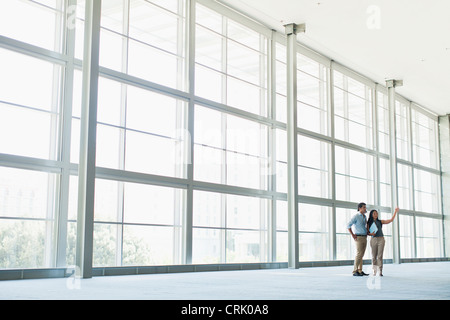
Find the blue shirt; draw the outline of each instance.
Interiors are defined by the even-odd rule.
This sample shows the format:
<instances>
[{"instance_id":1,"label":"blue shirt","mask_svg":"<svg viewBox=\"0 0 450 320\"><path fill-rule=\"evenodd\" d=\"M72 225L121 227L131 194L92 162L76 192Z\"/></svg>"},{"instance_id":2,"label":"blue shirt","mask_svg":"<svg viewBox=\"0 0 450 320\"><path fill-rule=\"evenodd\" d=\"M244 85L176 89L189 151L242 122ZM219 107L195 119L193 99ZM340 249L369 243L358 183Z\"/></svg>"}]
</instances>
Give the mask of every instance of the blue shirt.
<instances>
[{"instance_id":1,"label":"blue shirt","mask_svg":"<svg viewBox=\"0 0 450 320\"><path fill-rule=\"evenodd\" d=\"M351 219L348 223L347 225L347 229L351 228L353 226L355 227L354 232L357 235L367 235L367 231L366 224L367 223L365 215L361 214L362 213L356 213Z\"/></svg>"}]
</instances>

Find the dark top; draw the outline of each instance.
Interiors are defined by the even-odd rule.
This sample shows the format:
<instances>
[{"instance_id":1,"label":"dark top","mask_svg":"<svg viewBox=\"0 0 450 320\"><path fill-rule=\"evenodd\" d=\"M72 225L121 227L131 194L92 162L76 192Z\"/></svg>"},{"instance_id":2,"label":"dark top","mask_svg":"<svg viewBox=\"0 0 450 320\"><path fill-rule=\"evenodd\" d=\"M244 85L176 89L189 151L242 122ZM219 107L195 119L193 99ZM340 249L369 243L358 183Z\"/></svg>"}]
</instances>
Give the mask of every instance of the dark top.
<instances>
[{"instance_id":1,"label":"dark top","mask_svg":"<svg viewBox=\"0 0 450 320\"><path fill-rule=\"evenodd\" d=\"M378 220L374 220L374 224L375 222L378 229L374 236L375 237L382 237L384 236L382 230L382 224L381 220L377 219ZM368 226L369 228L372 226Z\"/></svg>"}]
</instances>

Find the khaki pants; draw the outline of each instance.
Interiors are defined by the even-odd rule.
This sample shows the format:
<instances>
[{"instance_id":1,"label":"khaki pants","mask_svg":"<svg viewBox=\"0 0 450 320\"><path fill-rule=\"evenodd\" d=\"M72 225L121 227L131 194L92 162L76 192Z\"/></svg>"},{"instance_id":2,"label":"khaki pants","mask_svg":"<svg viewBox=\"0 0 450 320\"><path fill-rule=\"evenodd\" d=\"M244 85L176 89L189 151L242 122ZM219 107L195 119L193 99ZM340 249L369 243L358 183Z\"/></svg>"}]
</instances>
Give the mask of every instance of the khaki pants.
<instances>
[{"instance_id":1,"label":"khaki pants","mask_svg":"<svg viewBox=\"0 0 450 320\"><path fill-rule=\"evenodd\" d=\"M362 272L363 262L363 257L366 249L367 243L367 236L357 236L357 239L355 240L356 248L356 254L354 264L354 268L353 273L357 273L356 272L360 273Z\"/></svg>"},{"instance_id":2,"label":"khaki pants","mask_svg":"<svg viewBox=\"0 0 450 320\"><path fill-rule=\"evenodd\" d=\"M375 275L378 269L380 273L382 273L383 263L383 255L385 243L385 241L384 237L374 237L370 240L370 244L372 251L372 264Z\"/></svg>"}]
</instances>

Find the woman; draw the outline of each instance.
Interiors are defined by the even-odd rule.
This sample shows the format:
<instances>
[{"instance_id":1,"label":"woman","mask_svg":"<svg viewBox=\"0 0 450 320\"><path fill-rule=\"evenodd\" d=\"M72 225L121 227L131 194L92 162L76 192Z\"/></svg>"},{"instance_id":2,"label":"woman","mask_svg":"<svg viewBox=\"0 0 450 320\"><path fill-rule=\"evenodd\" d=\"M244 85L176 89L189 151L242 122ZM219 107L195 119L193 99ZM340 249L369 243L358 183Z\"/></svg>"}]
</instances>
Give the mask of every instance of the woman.
<instances>
[{"instance_id":1,"label":"woman","mask_svg":"<svg viewBox=\"0 0 450 320\"><path fill-rule=\"evenodd\" d=\"M382 225L391 223L394 219L396 215L400 208L396 208L393 215L391 219L387 220L382 220L378 219L378 214L377 210L371 210L369 216L367 226L368 234L372 236L370 244L372 251L372 259L373 271L374 277L379 269L379 275L383 276L382 272L383 264L383 254L385 243L384 236L382 230ZM375 223L374 227L371 226ZM376 227L375 231L373 228Z\"/></svg>"}]
</instances>

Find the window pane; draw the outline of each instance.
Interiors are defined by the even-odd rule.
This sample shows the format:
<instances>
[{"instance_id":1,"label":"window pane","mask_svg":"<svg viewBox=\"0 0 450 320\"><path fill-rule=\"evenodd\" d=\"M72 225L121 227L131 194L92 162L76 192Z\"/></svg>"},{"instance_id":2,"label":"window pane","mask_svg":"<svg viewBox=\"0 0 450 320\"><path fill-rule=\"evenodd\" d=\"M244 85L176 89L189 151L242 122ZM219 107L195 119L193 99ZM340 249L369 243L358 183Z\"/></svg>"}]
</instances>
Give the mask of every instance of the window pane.
<instances>
[{"instance_id":1,"label":"window pane","mask_svg":"<svg viewBox=\"0 0 450 320\"><path fill-rule=\"evenodd\" d=\"M222 87L223 75L219 72L214 71L210 69L197 65L195 71L196 76L195 87L195 91L196 95L216 102L223 103L224 96L222 93Z\"/></svg>"},{"instance_id":2,"label":"window pane","mask_svg":"<svg viewBox=\"0 0 450 320\"><path fill-rule=\"evenodd\" d=\"M0 48L0 89L0 135L7 138L0 139L0 153L12 154L53 160L57 158L57 144L59 115L59 98L55 98L59 95L59 84L62 67L48 62L6 50Z\"/></svg>"},{"instance_id":3,"label":"window pane","mask_svg":"<svg viewBox=\"0 0 450 320\"><path fill-rule=\"evenodd\" d=\"M327 233L329 230L329 222L330 208L321 206L308 204L300 203L298 208L299 212L299 232L320 232Z\"/></svg>"},{"instance_id":4,"label":"window pane","mask_svg":"<svg viewBox=\"0 0 450 320\"><path fill-rule=\"evenodd\" d=\"M399 217L400 233L400 250L401 258L409 258L414 257L413 249L413 245L412 241L414 241L413 236L414 232L413 227L414 229L413 222L413 217L409 216L401 215L400 213Z\"/></svg>"},{"instance_id":5,"label":"window pane","mask_svg":"<svg viewBox=\"0 0 450 320\"><path fill-rule=\"evenodd\" d=\"M330 246L329 237L327 234L315 233L299 233L299 249L300 255L299 257L300 261L320 261L329 260L329 244Z\"/></svg>"},{"instance_id":6,"label":"window pane","mask_svg":"<svg viewBox=\"0 0 450 320\"><path fill-rule=\"evenodd\" d=\"M390 146L389 135L389 119L388 100L388 96L378 91L377 94L377 104L378 104L377 108L378 116L377 114L378 132L378 139L379 137L378 146L380 152L388 154Z\"/></svg>"},{"instance_id":7,"label":"window pane","mask_svg":"<svg viewBox=\"0 0 450 320\"><path fill-rule=\"evenodd\" d=\"M76 265L76 249L77 227L77 223L75 222L69 221L67 224L67 237L66 245L67 243L66 252L66 265L68 266L72 266Z\"/></svg>"},{"instance_id":8,"label":"window pane","mask_svg":"<svg viewBox=\"0 0 450 320\"><path fill-rule=\"evenodd\" d=\"M276 160L276 190L279 192L287 192L287 187L288 183L287 182L287 138L285 130L276 129L271 131L275 133L276 149L276 156L275 154Z\"/></svg>"},{"instance_id":9,"label":"window pane","mask_svg":"<svg viewBox=\"0 0 450 320\"><path fill-rule=\"evenodd\" d=\"M352 201L358 203L360 202L373 203L374 195L373 164L373 156L360 152L339 147L336 147L336 198L340 200Z\"/></svg>"},{"instance_id":10,"label":"window pane","mask_svg":"<svg viewBox=\"0 0 450 320\"><path fill-rule=\"evenodd\" d=\"M2 198L0 205L1 211L0 216L4 217L27 218L39 218L44 219L49 218L53 218L54 205L51 200L54 196L56 180L57 176L53 174L49 174L44 172L16 169L5 167L0 167L0 195Z\"/></svg>"},{"instance_id":11,"label":"window pane","mask_svg":"<svg viewBox=\"0 0 450 320\"><path fill-rule=\"evenodd\" d=\"M441 242L440 240L442 235L442 224L440 219L427 218L423 217L416 217L416 235L417 253L417 257L425 258L436 257L442 257Z\"/></svg>"},{"instance_id":12,"label":"window pane","mask_svg":"<svg viewBox=\"0 0 450 320\"><path fill-rule=\"evenodd\" d=\"M195 132L194 130L195 142L196 144L200 144L204 146L208 146L212 147L221 148L222 142L221 135L222 137L222 113L204 107L196 106L195 109Z\"/></svg>"},{"instance_id":13,"label":"window pane","mask_svg":"<svg viewBox=\"0 0 450 320\"><path fill-rule=\"evenodd\" d=\"M197 106L195 108L195 120L194 137L195 141L194 158L194 178L197 180L219 183L223 183L221 169L223 164L222 137L222 114L213 110Z\"/></svg>"},{"instance_id":14,"label":"window pane","mask_svg":"<svg viewBox=\"0 0 450 320\"><path fill-rule=\"evenodd\" d=\"M397 156L398 158L406 160L410 160L410 149L409 145L410 141L409 134L409 117L408 112L409 108L404 104L396 100L395 108L396 116L396 122Z\"/></svg>"},{"instance_id":15,"label":"window pane","mask_svg":"<svg viewBox=\"0 0 450 320\"><path fill-rule=\"evenodd\" d=\"M103 167L170 176L184 177L187 160L188 145L190 141L189 133L184 129L186 113L186 102L167 96L117 82L100 78L98 121L109 125L97 124L97 166ZM79 127L74 126L74 131Z\"/></svg>"},{"instance_id":16,"label":"window pane","mask_svg":"<svg viewBox=\"0 0 450 320\"><path fill-rule=\"evenodd\" d=\"M288 214L287 201L277 200L276 203L276 261L288 261Z\"/></svg>"},{"instance_id":17,"label":"window pane","mask_svg":"<svg viewBox=\"0 0 450 320\"><path fill-rule=\"evenodd\" d=\"M305 204L299 204L299 252L301 261L312 261L329 260L329 224L330 208L315 205Z\"/></svg>"},{"instance_id":18,"label":"window pane","mask_svg":"<svg viewBox=\"0 0 450 320\"><path fill-rule=\"evenodd\" d=\"M323 134L327 134L328 130L327 128L328 124L327 117L327 112L319 108L314 107L303 103L297 103L298 111L298 127ZM281 100L284 102L285 104L285 100Z\"/></svg>"},{"instance_id":19,"label":"window pane","mask_svg":"<svg viewBox=\"0 0 450 320\"><path fill-rule=\"evenodd\" d=\"M265 199L254 197L199 191L194 191L193 218L194 231L193 236L193 255L197 263L206 263L255 262L266 261L267 235L267 219L269 207L269 201Z\"/></svg>"},{"instance_id":20,"label":"window pane","mask_svg":"<svg viewBox=\"0 0 450 320\"><path fill-rule=\"evenodd\" d=\"M61 67L52 63L20 54L0 48L0 86L2 89L0 92L0 100L2 101L47 111L58 112L58 103L53 96L59 93L59 86Z\"/></svg>"},{"instance_id":21,"label":"window pane","mask_svg":"<svg viewBox=\"0 0 450 320\"><path fill-rule=\"evenodd\" d=\"M184 208L185 191L179 189L127 182L100 179L96 179L95 206L94 255L94 265L99 266L172 264L180 263L178 257L173 255L180 252L180 238L181 220Z\"/></svg>"},{"instance_id":22,"label":"window pane","mask_svg":"<svg viewBox=\"0 0 450 320\"><path fill-rule=\"evenodd\" d=\"M56 134L53 130L52 126L57 123L57 117L50 113L37 111L30 109L18 107L7 104L0 103L0 134L3 138L0 141L0 153L48 159L55 159L56 155L54 143L56 142Z\"/></svg>"},{"instance_id":23,"label":"window pane","mask_svg":"<svg viewBox=\"0 0 450 320\"><path fill-rule=\"evenodd\" d=\"M253 113L266 116L267 112L266 76L267 72L267 64L266 51L267 39L256 32L230 19L226 19L219 15L200 5L197 5L196 36L196 95L205 98Z\"/></svg>"},{"instance_id":24,"label":"window pane","mask_svg":"<svg viewBox=\"0 0 450 320\"><path fill-rule=\"evenodd\" d=\"M177 6L177 1L170 1L173 3L170 7L171 12L160 7L161 6L168 6L168 1L161 1L156 5L150 5L150 2L154 2L156 1L132 0L130 3L130 29L129 31L130 37L175 54L177 53L178 37L182 37L182 33L178 33L179 22L183 27L183 20L176 13L178 9Z\"/></svg>"},{"instance_id":25,"label":"window pane","mask_svg":"<svg viewBox=\"0 0 450 320\"><path fill-rule=\"evenodd\" d=\"M287 201L277 200L276 203L276 230L279 231L287 231L288 229L288 214Z\"/></svg>"},{"instance_id":26,"label":"window pane","mask_svg":"<svg viewBox=\"0 0 450 320\"><path fill-rule=\"evenodd\" d=\"M62 12L64 1L58 0L50 7L47 0L45 6L34 1L0 1L0 34L4 36L35 45L50 50L59 52L61 49L60 36L62 32L61 24Z\"/></svg>"},{"instance_id":27,"label":"window pane","mask_svg":"<svg viewBox=\"0 0 450 320\"><path fill-rule=\"evenodd\" d=\"M71 142L70 161L70 162L74 163L78 163L79 161L80 140L80 120L78 119L73 119L72 122ZM97 146L97 151L96 149L97 155L96 155L98 158L98 145ZM97 145L98 141L97 139Z\"/></svg>"},{"instance_id":28,"label":"window pane","mask_svg":"<svg viewBox=\"0 0 450 320\"><path fill-rule=\"evenodd\" d=\"M76 13L77 18L72 22L74 27L75 27L75 58L82 60L83 60L84 56L84 23L85 5L84 0L82 1L77 1L77 10L76 8L77 15Z\"/></svg>"},{"instance_id":29,"label":"window pane","mask_svg":"<svg viewBox=\"0 0 450 320\"><path fill-rule=\"evenodd\" d=\"M225 164L223 158L222 150L216 148L205 146L199 145L195 145L194 150L195 157L194 160L194 179L197 180L210 182L217 183L224 183L224 177L222 177L222 168Z\"/></svg>"},{"instance_id":30,"label":"window pane","mask_svg":"<svg viewBox=\"0 0 450 320\"><path fill-rule=\"evenodd\" d=\"M0 241L1 245L0 256L0 268L44 268L52 267L52 242L54 230L53 226L56 208L55 197L57 193L56 182L59 176L43 172L0 167Z\"/></svg>"},{"instance_id":31,"label":"window pane","mask_svg":"<svg viewBox=\"0 0 450 320\"><path fill-rule=\"evenodd\" d=\"M143 226L125 225L123 233L123 266L132 265L136 266L143 265L165 265L178 264L180 257L174 247L175 243L175 238L180 236L181 228L153 226Z\"/></svg>"},{"instance_id":32,"label":"window pane","mask_svg":"<svg viewBox=\"0 0 450 320\"><path fill-rule=\"evenodd\" d=\"M120 158L120 138L123 134L123 130L118 128L106 125L98 125L97 128L96 160L96 166L117 169L121 169Z\"/></svg>"},{"instance_id":33,"label":"window pane","mask_svg":"<svg viewBox=\"0 0 450 320\"><path fill-rule=\"evenodd\" d=\"M288 261L288 232L277 232L276 235L277 238L276 243L276 261L279 262L284 262Z\"/></svg>"},{"instance_id":34,"label":"window pane","mask_svg":"<svg viewBox=\"0 0 450 320\"><path fill-rule=\"evenodd\" d=\"M176 177L180 177L185 175L184 170L179 171L180 165L184 164L178 148L179 144L176 140L169 138L156 136L151 134L145 134L132 131L127 132L125 155L126 153L125 164L125 169L130 171Z\"/></svg>"},{"instance_id":35,"label":"window pane","mask_svg":"<svg viewBox=\"0 0 450 320\"><path fill-rule=\"evenodd\" d=\"M260 35L256 32L232 20L228 20L227 26L228 26L227 36L237 42L255 50L260 50ZM261 51L264 52L264 48L262 48Z\"/></svg>"},{"instance_id":36,"label":"window pane","mask_svg":"<svg viewBox=\"0 0 450 320\"><path fill-rule=\"evenodd\" d=\"M298 119L298 126L302 128L323 134L328 134L327 103L326 70L322 65L300 54L297 54L297 87L298 111L297 115Z\"/></svg>"},{"instance_id":37,"label":"window pane","mask_svg":"<svg viewBox=\"0 0 450 320\"><path fill-rule=\"evenodd\" d=\"M124 7L124 3L129 1L117 0L110 0L102 3L101 22L101 26L110 30L112 30L118 33L123 33L123 13L125 9Z\"/></svg>"},{"instance_id":38,"label":"window pane","mask_svg":"<svg viewBox=\"0 0 450 320\"><path fill-rule=\"evenodd\" d=\"M422 170L414 169L414 174L415 210L424 212L433 213L440 213L439 197L440 187L439 180L439 176Z\"/></svg>"},{"instance_id":39,"label":"window pane","mask_svg":"<svg viewBox=\"0 0 450 320\"><path fill-rule=\"evenodd\" d=\"M222 15L221 15L213 10L210 9L201 5L197 4L196 7L196 22L197 24L208 28L212 30L222 30Z\"/></svg>"},{"instance_id":40,"label":"window pane","mask_svg":"<svg viewBox=\"0 0 450 320\"><path fill-rule=\"evenodd\" d=\"M181 217L181 212L182 208L180 206L184 193L182 190L156 186L131 183L125 183L124 188L124 222L127 223L153 224L164 225L170 225L179 224Z\"/></svg>"},{"instance_id":41,"label":"window pane","mask_svg":"<svg viewBox=\"0 0 450 320\"><path fill-rule=\"evenodd\" d=\"M101 77L99 77L98 102L97 121L108 124L119 126L121 125L121 105L122 87L121 83L114 81Z\"/></svg>"},{"instance_id":42,"label":"window pane","mask_svg":"<svg viewBox=\"0 0 450 320\"><path fill-rule=\"evenodd\" d=\"M255 229L265 229L265 211L267 208L267 204L265 200L257 198L251 197L232 195L227 195L227 203L226 218L228 228Z\"/></svg>"},{"instance_id":43,"label":"window pane","mask_svg":"<svg viewBox=\"0 0 450 320\"><path fill-rule=\"evenodd\" d=\"M403 165L401 164L397 164L398 186L398 197L399 207L403 209L413 209L412 198L412 185L411 181L412 177L412 171L410 166Z\"/></svg>"},{"instance_id":44,"label":"window pane","mask_svg":"<svg viewBox=\"0 0 450 320\"><path fill-rule=\"evenodd\" d=\"M379 158L379 173L380 181L379 185L380 191L380 205L388 207L392 206L391 205L391 198L392 196L390 178L390 163L389 159L387 159Z\"/></svg>"},{"instance_id":45,"label":"window pane","mask_svg":"<svg viewBox=\"0 0 450 320\"><path fill-rule=\"evenodd\" d=\"M46 249L51 245L48 241L48 233L50 225L44 221L20 220L7 220L1 219L0 228L0 243L2 243L2 247L0 251L0 269L47 268L52 267L46 258Z\"/></svg>"},{"instance_id":46,"label":"window pane","mask_svg":"<svg viewBox=\"0 0 450 320\"><path fill-rule=\"evenodd\" d=\"M176 99L149 91L143 90L135 87L129 86L127 92L127 109L126 118L127 128L129 128L168 137L175 137L178 131L183 129L182 120L178 119L179 123L177 123L177 116L182 117L186 111L185 103Z\"/></svg>"},{"instance_id":47,"label":"window pane","mask_svg":"<svg viewBox=\"0 0 450 320\"><path fill-rule=\"evenodd\" d=\"M209 192L199 191L194 191L193 219L193 226L217 227L221 227L223 223L222 222L222 213L221 215L223 197L221 194Z\"/></svg>"},{"instance_id":48,"label":"window pane","mask_svg":"<svg viewBox=\"0 0 450 320\"><path fill-rule=\"evenodd\" d=\"M201 107L196 105L195 112L195 129L194 140L195 146L194 167L194 175L195 179L212 182L259 189L265 189L269 166L267 154L267 147L268 131L267 126L249 120ZM223 170L225 165L227 171Z\"/></svg>"},{"instance_id":49,"label":"window pane","mask_svg":"<svg viewBox=\"0 0 450 320\"><path fill-rule=\"evenodd\" d=\"M413 150L413 156L414 162L422 165L436 169L438 165L437 152L438 147L437 136L437 129L438 125L436 120L430 118L412 108L411 112L412 114L412 128Z\"/></svg>"},{"instance_id":50,"label":"window pane","mask_svg":"<svg viewBox=\"0 0 450 320\"><path fill-rule=\"evenodd\" d=\"M222 44L224 40L222 36L216 33L201 26L197 25L196 32L196 61L197 63L208 67L218 71L222 70Z\"/></svg>"},{"instance_id":51,"label":"window pane","mask_svg":"<svg viewBox=\"0 0 450 320\"><path fill-rule=\"evenodd\" d=\"M94 234L93 257L93 267L109 266L113 266L117 265L117 261L118 251L120 247L119 243L117 242L118 232L118 225L104 224L94 223Z\"/></svg>"},{"instance_id":52,"label":"window pane","mask_svg":"<svg viewBox=\"0 0 450 320\"><path fill-rule=\"evenodd\" d=\"M70 177L69 188L69 194L68 215L68 219L71 220L75 221L77 220L78 212L78 176L71 175ZM95 210L94 212L94 220L95 218Z\"/></svg>"},{"instance_id":53,"label":"window pane","mask_svg":"<svg viewBox=\"0 0 450 320\"><path fill-rule=\"evenodd\" d=\"M110 1L102 7L100 57L100 65L117 71L122 72L153 82L181 90L185 90L184 77L185 51L184 12L176 1L167 2L135 0L129 1L129 10L124 19L125 1Z\"/></svg>"},{"instance_id":54,"label":"window pane","mask_svg":"<svg viewBox=\"0 0 450 320\"><path fill-rule=\"evenodd\" d=\"M228 75L238 78L256 85L260 85L260 75L259 77L260 69L259 71L262 58L258 52L247 47L236 43L232 41L227 41L227 54L228 52L227 61L228 62L227 69Z\"/></svg>"},{"instance_id":55,"label":"window pane","mask_svg":"<svg viewBox=\"0 0 450 320\"><path fill-rule=\"evenodd\" d=\"M372 89L359 82L334 70L335 81L334 86L335 122L336 120L335 133L336 138L350 143L369 148L373 148L373 143L372 139L373 135L372 116Z\"/></svg>"},{"instance_id":56,"label":"window pane","mask_svg":"<svg viewBox=\"0 0 450 320\"><path fill-rule=\"evenodd\" d=\"M219 228L224 227L224 212L221 205L225 204L226 195L210 192L194 191L193 214L193 263L218 263L222 261L223 246L222 243L222 231L218 229L203 228L204 227L208 227ZM201 226L202 228L195 228Z\"/></svg>"},{"instance_id":57,"label":"window pane","mask_svg":"<svg viewBox=\"0 0 450 320\"><path fill-rule=\"evenodd\" d=\"M330 148L329 144L318 140L299 135L298 138L298 159L299 171L298 176L299 190L299 194L320 197L330 197L329 188L329 162L328 157Z\"/></svg>"},{"instance_id":58,"label":"window pane","mask_svg":"<svg viewBox=\"0 0 450 320\"><path fill-rule=\"evenodd\" d=\"M276 84L275 92L276 90L276 120L283 122L286 122L286 111L287 102L286 98L287 92L287 77L286 54L286 46L276 42L275 64L276 70L275 74ZM298 118L303 119L303 116Z\"/></svg>"},{"instance_id":59,"label":"window pane","mask_svg":"<svg viewBox=\"0 0 450 320\"><path fill-rule=\"evenodd\" d=\"M263 247L260 238L261 237L260 232L256 231L230 230L226 233L227 240L226 263L253 263L258 262L265 261Z\"/></svg>"},{"instance_id":60,"label":"window pane","mask_svg":"<svg viewBox=\"0 0 450 320\"><path fill-rule=\"evenodd\" d=\"M122 222L122 209L119 209L121 201L121 195L123 188L123 183L117 181L98 179L96 179L95 184L95 199L94 220L104 222ZM74 191L77 193L77 190Z\"/></svg>"},{"instance_id":61,"label":"window pane","mask_svg":"<svg viewBox=\"0 0 450 320\"><path fill-rule=\"evenodd\" d=\"M215 264L221 262L221 240L223 231L215 229L193 228L193 255L192 259L194 264Z\"/></svg>"},{"instance_id":62,"label":"window pane","mask_svg":"<svg viewBox=\"0 0 450 320\"><path fill-rule=\"evenodd\" d=\"M129 74L140 78L174 88L178 88L177 83L178 75L181 74L181 69L178 65L178 60L177 56L136 41L130 40L129 47Z\"/></svg>"},{"instance_id":63,"label":"window pane","mask_svg":"<svg viewBox=\"0 0 450 320\"><path fill-rule=\"evenodd\" d=\"M229 77L227 79L227 104L234 107L253 113L258 114L264 114L263 110L265 98L265 90L264 90L257 86L241 80Z\"/></svg>"},{"instance_id":64,"label":"window pane","mask_svg":"<svg viewBox=\"0 0 450 320\"><path fill-rule=\"evenodd\" d=\"M118 71L124 71L123 64L123 46L126 42L126 38L110 31L102 29L100 33L100 41L99 62L100 66L112 69Z\"/></svg>"}]
</instances>

